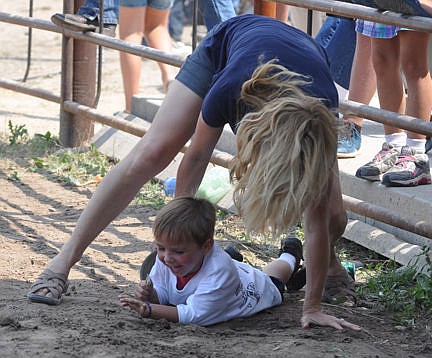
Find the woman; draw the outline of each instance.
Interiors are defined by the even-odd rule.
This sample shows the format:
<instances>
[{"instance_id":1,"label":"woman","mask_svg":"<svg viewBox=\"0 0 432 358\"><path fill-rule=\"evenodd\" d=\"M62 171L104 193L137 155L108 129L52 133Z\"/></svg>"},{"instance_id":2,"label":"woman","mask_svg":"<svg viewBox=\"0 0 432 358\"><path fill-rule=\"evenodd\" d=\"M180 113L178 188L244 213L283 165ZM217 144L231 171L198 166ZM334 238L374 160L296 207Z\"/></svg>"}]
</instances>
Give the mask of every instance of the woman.
<instances>
[{"instance_id":1,"label":"woman","mask_svg":"<svg viewBox=\"0 0 432 358\"><path fill-rule=\"evenodd\" d=\"M337 139L333 114L329 109L338 107L338 96L330 74L324 52L308 35L277 20L255 15L243 15L228 20L214 28L184 64L172 85L149 131L123 160L104 178L81 216L71 237L33 286L29 296L30 301L52 304L59 303L67 285L67 277L71 268L81 257L84 251L102 230L128 205L142 185L164 169L193 135L191 146L184 156L177 173L176 196L193 196L200 184L211 155L225 124L229 123L237 137L238 152L231 173L236 183L235 201L249 231L271 231L278 234L297 222L303 213L305 221L307 285L302 320L303 328L317 325L359 330L360 327L321 312L321 299L327 277L327 289L336 282L337 287L350 285L349 279L334 250L334 244L344 231L347 221L341 197L336 156Z\"/></svg>"}]
</instances>

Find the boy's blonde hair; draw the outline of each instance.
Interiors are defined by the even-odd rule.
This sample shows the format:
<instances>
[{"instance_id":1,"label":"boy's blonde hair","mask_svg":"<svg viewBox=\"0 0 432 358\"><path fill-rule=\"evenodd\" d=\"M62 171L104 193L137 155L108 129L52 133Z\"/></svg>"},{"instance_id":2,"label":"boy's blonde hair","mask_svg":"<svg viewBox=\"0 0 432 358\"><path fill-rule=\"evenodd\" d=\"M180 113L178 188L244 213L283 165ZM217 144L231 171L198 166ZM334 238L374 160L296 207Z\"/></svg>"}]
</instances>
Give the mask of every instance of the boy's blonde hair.
<instances>
[{"instance_id":1,"label":"boy's blonde hair","mask_svg":"<svg viewBox=\"0 0 432 358\"><path fill-rule=\"evenodd\" d=\"M208 201L204 199L189 197L179 197L174 199L161 209L157 215L153 227L153 233L155 238L162 237L166 238L170 243L178 243L193 240L200 247L209 239L213 239L216 216L216 211L214 206Z\"/></svg>"},{"instance_id":2,"label":"boy's blonde hair","mask_svg":"<svg viewBox=\"0 0 432 358\"><path fill-rule=\"evenodd\" d=\"M230 172L232 180L235 184L234 201L243 219L248 230L262 233L268 231L278 235L297 223L306 208L317 201L326 188L330 171L335 164L337 147L337 134L335 126L335 115L318 99L308 95L301 89L310 84L305 77L290 71L272 61L259 66L254 72L251 79L243 83L240 100L250 111L240 120L236 136L237 144L237 153Z\"/></svg>"}]
</instances>

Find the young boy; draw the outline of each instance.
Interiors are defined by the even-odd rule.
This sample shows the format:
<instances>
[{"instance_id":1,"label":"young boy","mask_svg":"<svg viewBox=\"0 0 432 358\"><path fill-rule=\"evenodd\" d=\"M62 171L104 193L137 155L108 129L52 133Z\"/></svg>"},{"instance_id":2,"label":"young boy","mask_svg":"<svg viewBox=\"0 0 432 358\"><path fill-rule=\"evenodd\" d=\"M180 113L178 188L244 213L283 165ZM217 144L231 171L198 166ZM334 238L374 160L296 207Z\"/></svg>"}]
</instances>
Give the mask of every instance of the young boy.
<instances>
[{"instance_id":1,"label":"young boy","mask_svg":"<svg viewBox=\"0 0 432 358\"><path fill-rule=\"evenodd\" d=\"M165 319L186 324L190 323L206 326L229 320L238 317L246 317L271 307L281 304L285 286L292 274L298 270L302 253L302 244L296 237L283 240L280 257L269 264L261 271L249 265L232 259L213 239L216 214L214 206L207 200L189 197L178 197L166 205L157 215L153 229L157 253L157 259L150 273L151 280L142 281L136 286L135 298L122 294L119 298L122 306L130 308L146 318Z\"/></svg>"}]
</instances>

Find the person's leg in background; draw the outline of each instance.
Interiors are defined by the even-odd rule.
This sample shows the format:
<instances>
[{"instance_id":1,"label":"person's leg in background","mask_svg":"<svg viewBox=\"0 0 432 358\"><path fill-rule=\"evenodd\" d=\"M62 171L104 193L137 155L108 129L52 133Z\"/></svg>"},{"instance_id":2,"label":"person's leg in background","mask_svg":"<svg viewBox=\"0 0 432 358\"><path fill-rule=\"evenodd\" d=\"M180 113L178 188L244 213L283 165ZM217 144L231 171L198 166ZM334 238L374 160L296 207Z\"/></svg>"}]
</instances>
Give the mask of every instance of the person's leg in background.
<instances>
[{"instance_id":1,"label":"person's leg in background","mask_svg":"<svg viewBox=\"0 0 432 358\"><path fill-rule=\"evenodd\" d=\"M120 39L135 45L140 45L144 35L148 45L166 52L170 52L171 48L171 40L168 31L169 1L157 1L168 8L161 10L145 6L134 6L138 4L146 4L146 1L126 0L122 0L120 8ZM120 52L120 62L124 87L125 101L125 112L130 113L132 100L133 95L138 94L140 85L141 73L141 67L142 57L122 52ZM167 91L168 84L175 74L171 72L170 66L162 63L158 63L161 71L161 75L164 91Z\"/></svg>"},{"instance_id":2,"label":"person's leg in background","mask_svg":"<svg viewBox=\"0 0 432 358\"><path fill-rule=\"evenodd\" d=\"M136 45L140 45L144 34L144 23L146 7L136 7L120 6L119 35L120 39ZM120 62L123 81L125 100L125 112L130 113L131 111L131 103L133 95L139 93L141 66L142 58L139 56L128 54L124 52L120 52Z\"/></svg>"},{"instance_id":3,"label":"person's leg in background","mask_svg":"<svg viewBox=\"0 0 432 358\"><path fill-rule=\"evenodd\" d=\"M429 71L428 60L428 47L429 33L413 31L399 31L396 37L389 39L372 39L372 49L374 65L377 76L378 92L381 108L408 115L429 121L432 105L432 84ZM428 156L424 154L426 140L424 135L412 132L405 133L402 129L384 124L385 142L397 149L399 153L393 166L382 175L382 183L387 186L412 186L431 183L431 177ZM401 68L406 80L407 95L406 97L402 79L399 69ZM391 58L397 57L399 64Z\"/></svg>"},{"instance_id":4,"label":"person's leg in background","mask_svg":"<svg viewBox=\"0 0 432 358\"><path fill-rule=\"evenodd\" d=\"M288 23L289 14L290 8L290 6L282 3L276 3L276 19L283 22Z\"/></svg>"},{"instance_id":5,"label":"person's leg in background","mask_svg":"<svg viewBox=\"0 0 432 358\"><path fill-rule=\"evenodd\" d=\"M174 42L181 42L184 28L184 0L174 0L169 16L168 26L170 35Z\"/></svg>"},{"instance_id":6,"label":"person's leg in background","mask_svg":"<svg viewBox=\"0 0 432 358\"><path fill-rule=\"evenodd\" d=\"M202 0L203 18L208 31L212 29L217 24L235 16L236 14L232 0Z\"/></svg>"},{"instance_id":7,"label":"person's leg in background","mask_svg":"<svg viewBox=\"0 0 432 358\"><path fill-rule=\"evenodd\" d=\"M149 6L147 7L144 24L144 36L149 46L166 52L171 52L172 46L171 38L168 31L169 8L165 9L157 9ZM161 74L161 78L163 85L163 92L167 94L169 83L174 77L178 69L174 67L161 62L158 62Z\"/></svg>"},{"instance_id":8,"label":"person's leg in background","mask_svg":"<svg viewBox=\"0 0 432 358\"><path fill-rule=\"evenodd\" d=\"M375 78L371 58L369 38L361 35L356 35L355 28L355 21L351 19L332 16L328 16L316 37L317 42L326 50L333 78L337 85L341 100L345 99L348 91L348 99L358 102L368 104L376 90ZM338 136L338 158L351 158L356 156L359 152L361 144L361 133L362 119L354 117L344 117L344 121L340 125Z\"/></svg>"},{"instance_id":9,"label":"person's leg in background","mask_svg":"<svg viewBox=\"0 0 432 358\"><path fill-rule=\"evenodd\" d=\"M372 62L371 51L371 38L360 33L357 33L356 42L356 47L352 66L348 96L348 100L364 104L369 104L376 92L376 77ZM361 134L363 123L363 118L353 115L348 115L343 118L347 122L349 131L344 135L340 136L338 142L338 158L353 158L358 154L361 146Z\"/></svg>"}]
</instances>

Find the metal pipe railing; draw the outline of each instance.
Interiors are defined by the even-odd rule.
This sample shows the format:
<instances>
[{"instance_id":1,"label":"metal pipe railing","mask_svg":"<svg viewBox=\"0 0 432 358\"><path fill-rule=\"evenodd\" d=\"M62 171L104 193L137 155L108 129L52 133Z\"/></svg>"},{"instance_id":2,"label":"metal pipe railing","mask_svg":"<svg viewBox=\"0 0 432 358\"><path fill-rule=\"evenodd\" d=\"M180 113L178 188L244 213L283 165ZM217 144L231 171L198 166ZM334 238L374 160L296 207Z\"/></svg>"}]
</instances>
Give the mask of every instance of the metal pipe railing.
<instances>
[{"instance_id":1,"label":"metal pipe railing","mask_svg":"<svg viewBox=\"0 0 432 358\"><path fill-rule=\"evenodd\" d=\"M423 221L415 221L401 216L388 209L369 203L368 203L343 194L343 200L345 208L353 212L407 231L432 239L432 225ZM147 132L148 128L117 117L103 115L94 109L72 101L64 101L64 108L65 110L78 115L89 120L98 122L126 132L136 136L141 137ZM234 156L224 152L214 151L209 161L212 163L229 169ZM184 153L188 148L190 144L186 144L180 151Z\"/></svg>"},{"instance_id":2,"label":"metal pipe railing","mask_svg":"<svg viewBox=\"0 0 432 358\"><path fill-rule=\"evenodd\" d=\"M121 40L111 38L95 33L81 33L62 29L48 21L0 12L0 21L23 26L64 34L67 43L72 39L84 40L117 50L122 51L179 67L183 64L183 58L144 46L132 45ZM397 25L407 27L421 31L432 32L432 19L420 17L405 17L399 14L388 12L384 13L378 10L363 6L336 1L316 0L278 0L277 2L353 18L360 18L392 25ZM140 137L146 133L146 128L115 117L102 115L96 110L70 100L70 80L64 85L69 88L62 88L62 98L67 99L62 102L60 98L47 91L35 89L12 81L0 80L0 86L5 88L39 97L61 104L65 113L75 114L89 120L99 122ZM344 195L343 196L345 208L351 211L416 234L432 239L432 228L430 224L423 222L416 222L396 215L387 209ZM340 107L342 111L360 115L384 124L390 124L405 129L428 135L432 134L432 125L413 117L398 114L350 101L342 101ZM210 162L228 168L233 157L229 154L215 151L212 156ZM62 67L62 71L70 72L70 65ZM65 52L70 51L70 44L64 47ZM184 152L188 147L188 143L182 150Z\"/></svg>"},{"instance_id":3,"label":"metal pipe railing","mask_svg":"<svg viewBox=\"0 0 432 358\"><path fill-rule=\"evenodd\" d=\"M0 79L0 87L7 89L36 97L60 104L62 99L58 96L49 91L42 89L33 88L29 86L19 82L11 80L4 79Z\"/></svg>"},{"instance_id":4,"label":"metal pipe railing","mask_svg":"<svg viewBox=\"0 0 432 358\"><path fill-rule=\"evenodd\" d=\"M68 37L75 39L83 40L117 50L126 52L160 62L163 62L180 68L184 60L179 56L170 54L150 47L139 45L133 45L119 39L109 37L93 32L82 33L63 29L46 20L36 19L24 16L16 15L0 12L0 21L17 25L60 33L64 33Z\"/></svg>"},{"instance_id":5,"label":"metal pipe railing","mask_svg":"<svg viewBox=\"0 0 432 358\"><path fill-rule=\"evenodd\" d=\"M320 11L350 18L357 18L392 25L399 26L426 32L432 32L432 18L429 18L417 16L405 16L405 15L388 11L383 11L360 5L348 3L340 1L330 0L268 0L281 3L314 10Z\"/></svg>"},{"instance_id":6,"label":"metal pipe railing","mask_svg":"<svg viewBox=\"0 0 432 358\"><path fill-rule=\"evenodd\" d=\"M432 123L418 118L406 115L398 114L394 112L377 108L349 100L344 100L339 102L339 108L343 113L357 115L363 118L367 118L386 125L390 125L410 131L426 135L427 136L432 136Z\"/></svg>"}]
</instances>

